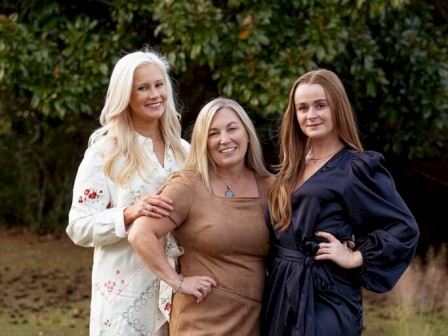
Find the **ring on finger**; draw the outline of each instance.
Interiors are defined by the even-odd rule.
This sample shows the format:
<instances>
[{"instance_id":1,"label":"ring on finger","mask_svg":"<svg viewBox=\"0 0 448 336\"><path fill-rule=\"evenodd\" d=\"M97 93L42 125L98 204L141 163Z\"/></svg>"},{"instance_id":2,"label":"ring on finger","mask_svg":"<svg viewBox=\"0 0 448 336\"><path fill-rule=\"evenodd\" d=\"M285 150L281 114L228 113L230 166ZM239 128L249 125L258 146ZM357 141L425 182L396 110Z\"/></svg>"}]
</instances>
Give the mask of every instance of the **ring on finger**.
<instances>
[{"instance_id":1,"label":"ring on finger","mask_svg":"<svg viewBox=\"0 0 448 336\"><path fill-rule=\"evenodd\" d=\"M146 208L147 211L150 212L152 211L153 207L152 205L147 205Z\"/></svg>"},{"instance_id":2,"label":"ring on finger","mask_svg":"<svg viewBox=\"0 0 448 336\"><path fill-rule=\"evenodd\" d=\"M198 290L202 293L205 287L203 284L200 284L200 285Z\"/></svg>"}]
</instances>

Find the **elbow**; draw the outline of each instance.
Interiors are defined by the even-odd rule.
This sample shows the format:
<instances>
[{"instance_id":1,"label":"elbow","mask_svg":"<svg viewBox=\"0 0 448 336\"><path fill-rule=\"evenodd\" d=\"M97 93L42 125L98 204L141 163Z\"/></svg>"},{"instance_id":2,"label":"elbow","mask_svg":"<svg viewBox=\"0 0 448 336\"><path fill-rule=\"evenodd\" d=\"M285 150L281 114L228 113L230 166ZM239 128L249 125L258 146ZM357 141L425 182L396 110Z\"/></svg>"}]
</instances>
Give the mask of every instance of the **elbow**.
<instances>
[{"instance_id":1,"label":"elbow","mask_svg":"<svg viewBox=\"0 0 448 336\"><path fill-rule=\"evenodd\" d=\"M68 237L72 240L74 244L79 245L80 245L81 241L80 239L77 239L77 235L75 233L73 229L73 224L72 226L70 222L66 229L66 233Z\"/></svg>"},{"instance_id":2,"label":"elbow","mask_svg":"<svg viewBox=\"0 0 448 336\"><path fill-rule=\"evenodd\" d=\"M75 244L82 247L93 247L93 234L91 230L87 228L78 227L75 222L70 222L66 229L66 233L67 235L72 241Z\"/></svg>"},{"instance_id":3,"label":"elbow","mask_svg":"<svg viewBox=\"0 0 448 336\"><path fill-rule=\"evenodd\" d=\"M420 238L420 229L417 223L415 225L415 236L418 241Z\"/></svg>"},{"instance_id":4,"label":"elbow","mask_svg":"<svg viewBox=\"0 0 448 336\"><path fill-rule=\"evenodd\" d=\"M134 247L134 248L138 245L139 241L139 237L141 237L141 233L137 232L139 231L139 227L135 225L132 225L128 232L127 238L130 245Z\"/></svg>"},{"instance_id":5,"label":"elbow","mask_svg":"<svg viewBox=\"0 0 448 336\"><path fill-rule=\"evenodd\" d=\"M412 226L411 224L409 227L409 239L410 243L414 249L416 248L418 243L420 239L420 230L418 225L415 221Z\"/></svg>"},{"instance_id":6,"label":"elbow","mask_svg":"<svg viewBox=\"0 0 448 336\"><path fill-rule=\"evenodd\" d=\"M74 244L83 247L90 247L93 245L91 244L90 244L88 240L87 240L82 237L80 237L73 232L73 231L67 229L66 232L67 236L71 239Z\"/></svg>"},{"instance_id":7,"label":"elbow","mask_svg":"<svg viewBox=\"0 0 448 336\"><path fill-rule=\"evenodd\" d=\"M146 251L152 245L154 240L156 236L155 234L147 224L147 223L143 221L139 222L140 221L134 221L128 232L127 239L129 243L133 248L137 252Z\"/></svg>"}]
</instances>

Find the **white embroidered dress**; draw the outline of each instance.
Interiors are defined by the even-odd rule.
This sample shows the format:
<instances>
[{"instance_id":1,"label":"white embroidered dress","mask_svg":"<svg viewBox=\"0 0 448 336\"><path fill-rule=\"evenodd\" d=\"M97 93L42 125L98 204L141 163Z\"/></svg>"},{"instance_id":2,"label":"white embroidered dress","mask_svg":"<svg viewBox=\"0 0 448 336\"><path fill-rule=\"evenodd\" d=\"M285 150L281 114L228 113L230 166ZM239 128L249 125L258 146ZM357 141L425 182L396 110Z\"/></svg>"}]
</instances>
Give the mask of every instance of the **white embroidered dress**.
<instances>
[{"instance_id":1,"label":"white embroidered dress","mask_svg":"<svg viewBox=\"0 0 448 336\"><path fill-rule=\"evenodd\" d=\"M127 240L124 223L123 212L126 207L137 202L145 195L154 193L170 174L179 169L170 146L166 144L164 163L163 168L155 156L152 140L137 134L138 140L142 145L150 163L144 175L137 174L121 188L107 177L102 170L103 159L91 148L87 149L78 170L74 185L72 205L69 214L69 223L66 230L67 234L77 245L94 248L92 275L92 287L90 327L90 336L158 336L167 335L167 323L171 306L171 290L165 283L161 283L153 273L144 265ZM168 259L173 266L174 260L181 254L171 234L169 234L167 248ZM182 144L187 151L190 147L189 143L182 139Z\"/></svg>"}]
</instances>

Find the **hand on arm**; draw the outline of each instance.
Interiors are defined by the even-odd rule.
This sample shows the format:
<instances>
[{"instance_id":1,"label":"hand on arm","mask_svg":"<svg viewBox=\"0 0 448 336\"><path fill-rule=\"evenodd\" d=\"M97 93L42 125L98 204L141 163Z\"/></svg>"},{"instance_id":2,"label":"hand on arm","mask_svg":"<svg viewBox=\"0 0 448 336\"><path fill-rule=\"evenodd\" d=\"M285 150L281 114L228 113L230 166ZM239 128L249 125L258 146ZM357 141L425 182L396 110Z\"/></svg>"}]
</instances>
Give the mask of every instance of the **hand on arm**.
<instances>
[{"instance_id":1,"label":"hand on arm","mask_svg":"<svg viewBox=\"0 0 448 336\"><path fill-rule=\"evenodd\" d=\"M167 217L173 209L172 204L172 200L160 194L163 188L160 188L153 194L143 197L140 201L133 205L131 205L124 209L123 213L125 226L127 230L131 224L138 218L142 216L157 218Z\"/></svg>"},{"instance_id":2,"label":"hand on arm","mask_svg":"<svg viewBox=\"0 0 448 336\"><path fill-rule=\"evenodd\" d=\"M342 243L335 237L331 234L326 232L316 232L316 236L326 239L329 243L319 243L320 247L317 253L316 252L315 260L330 260L338 265L343 268L348 269L356 268L362 266L363 262L363 258L360 251L354 251L351 249L352 243L346 242Z\"/></svg>"},{"instance_id":3,"label":"hand on arm","mask_svg":"<svg viewBox=\"0 0 448 336\"><path fill-rule=\"evenodd\" d=\"M217 284L215 280L207 276L195 276L182 278L171 266L166 259L165 253L159 241L163 237L175 228L175 225L169 217L163 217L158 219L150 217L140 217L135 220L129 231L128 240L145 264L157 277L165 282L173 288L176 292L193 295L197 298L198 303L202 302L211 290L211 286L216 287Z\"/></svg>"}]
</instances>

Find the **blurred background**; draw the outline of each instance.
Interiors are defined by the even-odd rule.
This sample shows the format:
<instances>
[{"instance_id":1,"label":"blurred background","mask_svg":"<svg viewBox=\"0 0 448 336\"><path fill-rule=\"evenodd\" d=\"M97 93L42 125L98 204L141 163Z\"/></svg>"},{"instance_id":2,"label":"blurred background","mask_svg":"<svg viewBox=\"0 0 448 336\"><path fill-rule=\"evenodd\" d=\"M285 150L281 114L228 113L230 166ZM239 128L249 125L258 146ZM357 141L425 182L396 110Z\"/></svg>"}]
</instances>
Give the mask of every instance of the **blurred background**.
<instances>
[{"instance_id":1,"label":"blurred background","mask_svg":"<svg viewBox=\"0 0 448 336\"><path fill-rule=\"evenodd\" d=\"M147 44L162 52L170 61L175 82L185 139L189 140L189 131L201 107L211 98L221 95L235 99L247 110L254 121L262 141L267 165L276 164L278 122L286 108L290 87L303 72L319 67L333 70L342 78L356 113L365 148L383 152L398 189L418 221L421 232L418 254L423 267L428 265L429 256L446 255L444 247L448 240L448 222L446 212L448 204L448 2L444 0L267 0L263 1L249 0L208 1L204 0L59 0L0 0L0 228L9 233L26 233L41 237L64 237L71 200L74 178L91 132L99 126L98 119L113 66L118 58ZM448 267L446 258L441 262L442 268Z\"/></svg>"}]
</instances>

